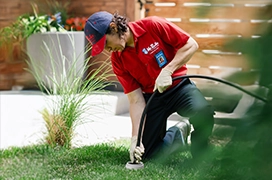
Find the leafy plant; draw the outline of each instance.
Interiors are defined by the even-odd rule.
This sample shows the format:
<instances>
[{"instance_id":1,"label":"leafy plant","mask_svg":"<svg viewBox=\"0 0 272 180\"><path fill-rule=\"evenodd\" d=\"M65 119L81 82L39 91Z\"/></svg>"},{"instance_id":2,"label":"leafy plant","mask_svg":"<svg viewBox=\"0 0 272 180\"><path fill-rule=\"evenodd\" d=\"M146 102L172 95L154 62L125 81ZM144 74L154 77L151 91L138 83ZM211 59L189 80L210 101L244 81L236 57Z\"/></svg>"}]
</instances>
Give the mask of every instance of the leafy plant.
<instances>
[{"instance_id":1,"label":"leafy plant","mask_svg":"<svg viewBox=\"0 0 272 180\"><path fill-rule=\"evenodd\" d=\"M9 56L12 54L14 47L19 47L19 49L23 49L24 44L22 43L23 41L27 36L24 30L24 25L19 21L15 21L17 22L13 22L11 25L0 29L0 47L2 52L4 52L5 53L1 55L4 56L4 57L8 55ZM11 59L13 58L8 58Z\"/></svg>"},{"instance_id":2,"label":"leafy plant","mask_svg":"<svg viewBox=\"0 0 272 180\"><path fill-rule=\"evenodd\" d=\"M9 45L15 42L20 43L31 35L35 33L53 32L62 31L82 31L84 27L86 18L84 17L77 17L69 18L68 11L68 7L71 1L66 1L63 3L56 1L51 0L47 0L47 9L42 11L48 11L44 13L39 13L39 8L37 4L31 3L32 8L33 12L32 14L27 13L20 16L9 26L0 29L0 37L1 35L0 43L0 47L4 45Z\"/></svg>"},{"instance_id":3,"label":"leafy plant","mask_svg":"<svg viewBox=\"0 0 272 180\"><path fill-rule=\"evenodd\" d=\"M18 17L15 22L14 21L11 25L0 29L0 37L1 35L0 43L0 47L5 44L11 44L14 42L21 42L28 37L34 33L40 32L53 31L60 31L64 29L59 27L61 26L59 25L60 21L60 14L58 13L55 14L50 16L45 14L46 15L38 15L37 11L38 11L37 7L35 4L31 4L32 6L33 11L33 15L25 14L21 16Z\"/></svg>"},{"instance_id":4,"label":"leafy plant","mask_svg":"<svg viewBox=\"0 0 272 180\"><path fill-rule=\"evenodd\" d=\"M21 30L25 27L24 26L20 21L15 21L9 26L5 27L1 29L0 30L0 35L1 37L0 42L0 46L6 43L13 41L20 41L26 37L26 34Z\"/></svg>"},{"instance_id":5,"label":"leafy plant","mask_svg":"<svg viewBox=\"0 0 272 180\"><path fill-rule=\"evenodd\" d=\"M100 62L94 62L90 63L90 56L85 60L83 66L80 68L77 67L80 56L83 56L92 48L89 46L85 48L88 49L77 57L75 47L73 35L66 33L73 48L72 53L72 59L68 59L65 55L60 42L59 37L57 43L50 46L44 42L43 54L49 55L50 67L42 66L34 59L30 56L27 62L30 68L26 70L33 74L40 89L45 93L45 97L49 99L48 107L41 112L46 124L48 134L46 140L49 145L53 147L58 146L71 147L71 142L73 135L74 128L83 118L84 113L89 112L90 104L84 100L91 94L103 91L105 87L112 83L107 79L113 75L110 73L111 67L107 60L96 69L87 74L89 67ZM53 54L57 48L61 60L56 60ZM62 71L59 71L58 66L62 66ZM50 82L52 86L48 87L48 82ZM51 69L52 73L46 73Z\"/></svg>"},{"instance_id":6,"label":"leafy plant","mask_svg":"<svg viewBox=\"0 0 272 180\"><path fill-rule=\"evenodd\" d=\"M61 22L61 20L60 13L56 13L55 15L51 16L46 15L42 15L40 16L36 14L33 16L24 15L19 17L19 21L21 22L24 27L24 30L27 37L28 37L33 34L39 32L43 33L44 32L51 32L64 31L63 28L62 29L59 23Z\"/></svg>"}]
</instances>

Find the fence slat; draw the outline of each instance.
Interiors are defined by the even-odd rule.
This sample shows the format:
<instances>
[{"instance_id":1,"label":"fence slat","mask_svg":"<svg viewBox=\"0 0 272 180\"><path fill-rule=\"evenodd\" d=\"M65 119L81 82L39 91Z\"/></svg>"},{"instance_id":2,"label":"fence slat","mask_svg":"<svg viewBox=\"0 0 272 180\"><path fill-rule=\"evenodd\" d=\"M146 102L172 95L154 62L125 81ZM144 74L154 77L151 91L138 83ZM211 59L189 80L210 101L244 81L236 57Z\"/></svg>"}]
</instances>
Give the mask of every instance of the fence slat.
<instances>
[{"instance_id":1,"label":"fence slat","mask_svg":"<svg viewBox=\"0 0 272 180\"><path fill-rule=\"evenodd\" d=\"M248 21L255 18L263 12L266 11L267 7L265 6L248 6L242 5L224 6L184 6L184 4L177 4L174 6L159 6L157 7L153 5L146 5L146 9L147 11L146 15L148 16L150 15L161 16L169 18L180 18L184 19L195 18L203 18L222 19L226 18L231 19L239 19L242 21ZM271 18L271 14L265 14L265 16L262 16L262 19L269 19Z\"/></svg>"},{"instance_id":2,"label":"fence slat","mask_svg":"<svg viewBox=\"0 0 272 180\"><path fill-rule=\"evenodd\" d=\"M249 60L243 55L213 55L205 54L201 52L196 52L194 55L187 64L192 65L201 65L199 66L208 68L212 66L229 67L247 69L251 69L253 68Z\"/></svg>"},{"instance_id":3,"label":"fence slat","mask_svg":"<svg viewBox=\"0 0 272 180\"><path fill-rule=\"evenodd\" d=\"M271 22L258 22L260 23L243 22L239 23L235 22L190 22L186 21L188 22L174 22L174 23L187 32L192 35L201 34L211 34L232 35L239 35L247 37L249 37L253 35L259 35L263 33L267 26L271 24Z\"/></svg>"}]
</instances>

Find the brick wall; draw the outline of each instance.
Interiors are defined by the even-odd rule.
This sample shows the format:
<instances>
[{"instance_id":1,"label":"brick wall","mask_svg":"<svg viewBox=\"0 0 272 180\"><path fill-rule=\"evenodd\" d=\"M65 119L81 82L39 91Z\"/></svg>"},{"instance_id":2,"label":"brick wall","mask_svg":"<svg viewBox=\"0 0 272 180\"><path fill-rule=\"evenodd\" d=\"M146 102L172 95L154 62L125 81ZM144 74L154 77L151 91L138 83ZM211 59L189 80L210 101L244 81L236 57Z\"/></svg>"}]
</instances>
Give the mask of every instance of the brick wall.
<instances>
[{"instance_id":1,"label":"brick wall","mask_svg":"<svg viewBox=\"0 0 272 180\"><path fill-rule=\"evenodd\" d=\"M14 86L18 85L26 87L31 87L36 84L33 76L26 71L27 65L24 61L27 57L23 50L25 47L24 43L22 44L16 42L14 43L5 45L0 47L0 90L10 90ZM71 0L68 7L68 11L70 15L78 16L82 16L89 17L93 13L97 11L103 10L108 11L112 13L118 10L119 14L127 16L131 20L135 20L135 9L137 2L136 0L99 0L101 1L93 0ZM46 1L40 0L35 0L31 1L27 0L1 0L0 5L0 28L2 28L9 25L18 18L21 14L32 13L32 8L30 2L37 2L39 9L44 11L46 8ZM67 0L51 0L54 2L67 2Z\"/></svg>"}]
</instances>

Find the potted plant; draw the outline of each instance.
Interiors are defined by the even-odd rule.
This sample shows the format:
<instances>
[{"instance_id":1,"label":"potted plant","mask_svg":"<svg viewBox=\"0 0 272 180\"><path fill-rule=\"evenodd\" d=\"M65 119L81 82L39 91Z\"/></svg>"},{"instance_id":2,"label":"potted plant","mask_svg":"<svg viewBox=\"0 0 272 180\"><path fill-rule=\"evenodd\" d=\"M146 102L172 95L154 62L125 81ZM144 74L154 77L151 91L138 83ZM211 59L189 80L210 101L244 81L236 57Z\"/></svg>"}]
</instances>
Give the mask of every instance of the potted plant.
<instances>
[{"instance_id":1,"label":"potted plant","mask_svg":"<svg viewBox=\"0 0 272 180\"><path fill-rule=\"evenodd\" d=\"M36 60L35 64L39 64L41 66L45 67L46 71L41 74L41 76L46 85L52 90L56 88L53 80L46 78L51 74L55 74L55 80L61 82L61 77L62 79L63 74L68 74L68 70L71 68L75 68L78 72L83 68L84 62L86 57L84 52L85 50L86 42L85 37L83 32L74 32L71 31L67 32L54 32L36 33L30 36L27 40L26 45L27 53L31 58ZM78 59L76 64L73 64L73 60L76 56ZM84 74L80 74L82 79L84 76ZM30 63L29 66L33 66ZM50 53L47 52L50 51Z\"/></svg>"},{"instance_id":2,"label":"potted plant","mask_svg":"<svg viewBox=\"0 0 272 180\"><path fill-rule=\"evenodd\" d=\"M31 35L37 33L52 32L63 31L63 28L60 27L64 26L64 25L67 18L67 11L68 3L63 4L59 4L58 2L51 1L47 1L50 10L49 14L44 13L40 15L39 14L39 10L37 5L38 4L32 3L31 4L33 10L33 14L25 14L21 16L20 16L9 26L0 29L0 33L1 37L0 42L0 47L1 47L7 44L17 43L21 43L27 38Z\"/></svg>"},{"instance_id":3,"label":"potted plant","mask_svg":"<svg viewBox=\"0 0 272 180\"><path fill-rule=\"evenodd\" d=\"M50 48L55 49L59 47L56 44L56 36L59 36L60 40L59 42L66 46L67 54L66 52L66 57L70 59L69 55L69 51L72 50L71 45L65 43L70 41L67 34L71 34L75 42L77 54L83 53L85 46L85 39L84 35L83 28L79 29L79 25L84 28L84 24L76 19L85 19L83 18L74 18L74 22L69 17L67 12L68 10L69 1L61 3L56 1L51 0L47 0L48 7L46 8L49 13L39 13L39 9L36 3L31 4L33 10L33 14L25 14L19 17L9 26L0 29L0 51L2 54L2 59L11 61L14 59L23 61L26 57L28 53L29 54L35 57L42 64L40 65L48 66L48 57L44 55L40 56L42 51L44 50L43 42L46 42ZM69 20L68 23L67 25L65 20ZM59 56L56 53L52 56ZM49 68L48 73L52 72ZM55 47L49 44L55 44ZM18 54L15 57L14 53ZM56 57L56 62L59 59ZM84 57L83 56L81 60L82 62ZM48 86L51 85L49 81ZM76 28L73 26L76 25Z\"/></svg>"},{"instance_id":4,"label":"potted plant","mask_svg":"<svg viewBox=\"0 0 272 180\"><path fill-rule=\"evenodd\" d=\"M37 12L38 8L34 5L32 5L34 14L32 15L26 15L20 16L18 20L23 27L25 33L26 41L26 50L27 54L37 61L40 66L46 67L47 70L42 74L44 77L43 79L49 88L54 89L54 84L51 79L46 79L47 74L53 73L57 73L55 77L60 82L61 75L68 72L62 72L72 66L72 60L74 55L80 59L77 62L76 69L81 69L83 65L85 57L84 58L85 45L87 44L83 30L85 23L86 18L82 17L83 18L71 18L67 19L67 15L61 9L52 15L44 14L39 15ZM46 53L42 53L47 50L45 49L49 48L52 54ZM53 58L55 63L52 67L51 60L49 60ZM62 58L66 58L65 64L63 64ZM65 50L62 52L59 50L61 49ZM77 52L74 54L71 52L73 51ZM56 68L57 70L53 70L52 68ZM46 48L45 44L48 46ZM60 51L62 54L61 56Z\"/></svg>"}]
</instances>

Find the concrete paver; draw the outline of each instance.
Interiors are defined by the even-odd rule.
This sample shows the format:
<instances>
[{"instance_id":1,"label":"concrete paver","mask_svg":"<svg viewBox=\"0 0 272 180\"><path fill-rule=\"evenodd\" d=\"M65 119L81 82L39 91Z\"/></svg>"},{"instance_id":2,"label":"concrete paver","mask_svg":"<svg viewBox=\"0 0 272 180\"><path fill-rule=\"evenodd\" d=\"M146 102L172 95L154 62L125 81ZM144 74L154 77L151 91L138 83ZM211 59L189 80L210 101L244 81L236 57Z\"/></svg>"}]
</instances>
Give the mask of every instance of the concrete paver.
<instances>
[{"instance_id":1,"label":"concrete paver","mask_svg":"<svg viewBox=\"0 0 272 180\"><path fill-rule=\"evenodd\" d=\"M18 147L26 146L36 144L43 143L46 132L44 121L40 112L49 105L46 97L37 91L0 91L0 149L5 149L13 146ZM76 126L74 136L72 142L73 146L77 147L110 141L122 138L131 138L131 123L128 111L128 105L124 98L125 95L120 95L121 92L113 95L98 95L88 100L91 106L89 114L84 114L84 120L80 124ZM175 121L169 121L168 126L174 125Z\"/></svg>"},{"instance_id":2,"label":"concrete paver","mask_svg":"<svg viewBox=\"0 0 272 180\"><path fill-rule=\"evenodd\" d=\"M46 128L40 112L48 105L46 98L41 93L33 91L29 92L17 91L19 92L0 92L0 149L8 148L13 146L20 147L35 144L42 143L46 134ZM106 97L108 101L115 101L113 102L107 102L104 98L103 102L99 96L95 101L91 103L90 113L84 115L85 119L81 121L79 125L76 126L74 134L73 143L74 146L80 146L93 144L103 142L122 137L130 137L131 132L130 121L128 114L117 115L112 111L116 111L116 107L109 108L109 106L115 106L117 99L115 98L110 98Z\"/></svg>"}]
</instances>

